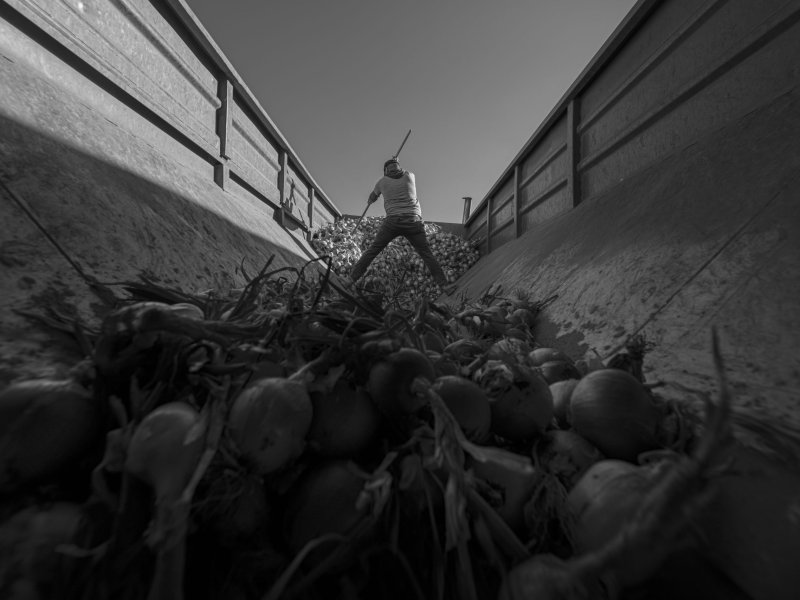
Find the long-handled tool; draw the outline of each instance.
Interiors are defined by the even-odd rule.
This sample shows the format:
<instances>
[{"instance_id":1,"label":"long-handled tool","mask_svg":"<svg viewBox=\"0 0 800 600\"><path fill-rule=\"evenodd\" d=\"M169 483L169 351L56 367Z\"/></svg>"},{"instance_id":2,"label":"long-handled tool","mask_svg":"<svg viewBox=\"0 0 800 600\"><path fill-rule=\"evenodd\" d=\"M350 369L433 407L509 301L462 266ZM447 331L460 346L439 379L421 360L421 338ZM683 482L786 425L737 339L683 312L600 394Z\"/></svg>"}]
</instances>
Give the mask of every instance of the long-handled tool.
<instances>
[{"instance_id":1,"label":"long-handled tool","mask_svg":"<svg viewBox=\"0 0 800 600\"><path fill-rule=\"evenodd\" d=\"M396 160L398 157L411 133L412 129L409 129L400 146L397 152L393 155L392 159ZM370 205L369 203L368 203L361 215L351 233L355 233L358 229Z\"/></svg>"}]
</instances>

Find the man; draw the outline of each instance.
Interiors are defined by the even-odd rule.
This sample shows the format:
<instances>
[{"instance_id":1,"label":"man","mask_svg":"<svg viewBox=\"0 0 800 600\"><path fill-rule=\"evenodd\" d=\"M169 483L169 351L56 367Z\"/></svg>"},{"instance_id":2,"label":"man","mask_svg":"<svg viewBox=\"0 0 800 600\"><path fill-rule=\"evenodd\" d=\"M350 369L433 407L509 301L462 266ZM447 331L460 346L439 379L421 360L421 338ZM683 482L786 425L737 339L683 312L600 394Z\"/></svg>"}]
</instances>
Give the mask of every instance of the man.
<instances>
[{"instance_id":1,"label":"man","mask_svg":"<svg viewBox=\"0 0 800 600\"><path fill-rule=\"evenodd\" d=\"M422 259L439 287L446 293L451 293L455 288L455 284L449 283L445 274L432 253L426 237L420 204L417 199L415 180L414 174L401 168L397 159L390 159L384 163L384 175L376 184L368 199L368 205L372 204L382 195L384 199L384 206L386 217L370 247L365 251L351 270L350 279L354 282L359 279L382 250L396 237L403 236L410 242Z\"/></svg>"}]
</instances>

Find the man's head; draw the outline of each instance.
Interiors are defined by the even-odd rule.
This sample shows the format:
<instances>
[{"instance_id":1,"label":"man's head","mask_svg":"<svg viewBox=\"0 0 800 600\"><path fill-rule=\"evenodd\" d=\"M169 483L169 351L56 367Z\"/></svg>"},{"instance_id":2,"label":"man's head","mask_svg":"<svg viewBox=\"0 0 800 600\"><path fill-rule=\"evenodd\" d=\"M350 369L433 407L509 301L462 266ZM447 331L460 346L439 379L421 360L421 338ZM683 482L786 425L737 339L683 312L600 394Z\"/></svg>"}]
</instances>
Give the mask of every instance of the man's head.
<instances>
[{"instance_id":1,"label":"man's head","mask_svg":"<svg viewBox=\"0 0 800 600\"><path fill-rule=\"evenodd\" d=\"M388 159L384 164L384 173L388 175L388 174L392 174L401 171L399 163L396 158Z\"/></svg>"}]
</instances>

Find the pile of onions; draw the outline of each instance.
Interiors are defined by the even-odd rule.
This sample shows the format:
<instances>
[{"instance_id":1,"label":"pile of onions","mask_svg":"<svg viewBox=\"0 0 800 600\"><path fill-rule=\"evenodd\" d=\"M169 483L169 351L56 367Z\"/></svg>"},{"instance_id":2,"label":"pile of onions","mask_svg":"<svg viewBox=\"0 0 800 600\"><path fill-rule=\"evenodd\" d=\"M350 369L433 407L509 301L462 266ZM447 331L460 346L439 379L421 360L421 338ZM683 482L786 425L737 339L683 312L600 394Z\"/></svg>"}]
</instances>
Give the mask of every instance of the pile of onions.
<instances>
[{"instance_id":1,"label":"pile of onions","mask_svg":"<svg viewBox=\"0 0 800 600\"><path fill-rule=\"evenodd\" d=\"M662 413L652 400L648 391L633 375L618 369L601 369L588 374L580 380L571 394L570 405L571 422L575 431L592 443L607 457L635 463L639 454L658 447L658 431Z\"/></svg>"},{"instance_id":2,"label":"pile of onions","mask_svg":"<svg viewBox=\"0 0 800 600\"><path fill-rule=\"evenodd\" d=\"M436 298L441 292L421 258L405 238L400 237L392 241L378 256L366 271L363 282L393 293L397 290L407 298L413 301L421 297ZM331 256L333 271L340 275L347 275L363 252L371 243L384 220L384 217L365 217L357 230L355 219L345 218L325 225L313 231L311 245L318 254ZM441 230L437 224L425 223L425 230L432 253L449 279L454 281L478 260L479 254L470 242L458 236Z\"/></svg>"},{"instance_id":3,"label":"pile of onions","mask_svg":"<svg viewBox=\"0 0 800 600\"><path fill-rule=\"evenodd\" d=\"M0 492L7 492L29 484L44 482L57 475L83 457L94 445L102 442L102 425L100 412L90 392L71 380L36 379L11 384L0 393Z\"/></svg>"},{"instance_id":4,"label":"pile of onions","mask_svg":"<svg viewBox=\"0 0 800 600\"><path fill-rule=\"evenodd\" d=\"M277 377L257 379L248 384L234 401L228 417L229 429L246 465L254 473L262 475L273 473L282 469L302 454L305 448L305 438L310 428L313 416L313 407L306 387L302 382Z\"/></svg>"}]
</instances>

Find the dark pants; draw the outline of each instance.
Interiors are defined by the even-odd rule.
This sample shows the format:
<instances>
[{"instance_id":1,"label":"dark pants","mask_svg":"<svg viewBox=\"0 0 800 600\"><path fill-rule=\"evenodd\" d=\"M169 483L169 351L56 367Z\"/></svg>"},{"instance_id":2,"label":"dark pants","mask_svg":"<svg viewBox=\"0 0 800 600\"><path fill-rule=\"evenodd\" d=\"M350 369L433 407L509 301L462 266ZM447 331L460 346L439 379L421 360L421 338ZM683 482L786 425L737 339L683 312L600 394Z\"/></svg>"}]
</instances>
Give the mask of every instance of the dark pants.
<instances>
[{"instance_id":1,"label":"dark pants","mask_svg":"<svg viewBox=\"0 0 800 600\"><path fill-rule=\"evenodd\" d=\"M441 286L447 284L447 279L441 267L436 260L429 246L422 221L415 221L410 218L398 217L387 217L378 231L374 240L370 246L362 255L352 269L350 276L354 281L360 279L371 263L392 240L399 236L405 237L418 253L429 270L437 284Z\"/></svg>"}]
</instances>

